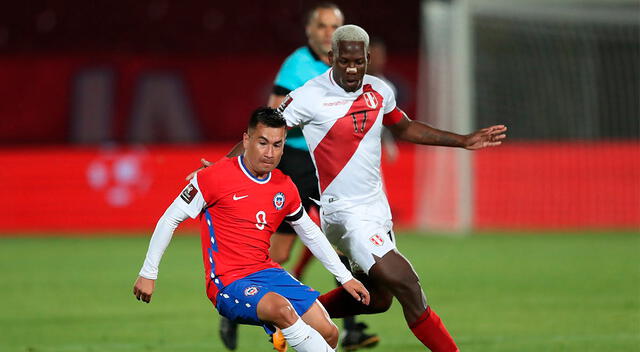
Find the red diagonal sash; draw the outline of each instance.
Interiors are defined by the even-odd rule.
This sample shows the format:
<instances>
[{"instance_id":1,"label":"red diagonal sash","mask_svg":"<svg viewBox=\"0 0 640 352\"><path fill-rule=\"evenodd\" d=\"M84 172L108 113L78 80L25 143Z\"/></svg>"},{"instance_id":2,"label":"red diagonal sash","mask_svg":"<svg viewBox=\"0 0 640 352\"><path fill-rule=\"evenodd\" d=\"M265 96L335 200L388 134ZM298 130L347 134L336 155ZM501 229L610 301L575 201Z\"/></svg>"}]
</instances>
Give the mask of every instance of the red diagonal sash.
<instances>
[{"instance_id":1,"label":"red diagonal sash","mask_svg":"<svg viewBox=\"0 0 640 352\"><path fill-rule=\"evenodd\" d=\"M368 84L363 86L363 93L354 101L346 114L337 120L317 146L313 152L318 172L321 194L326 188L342 170L354 154L363 138L376 121L379 111L382 107L383 97Z\"/></svg>"}]
</instances>

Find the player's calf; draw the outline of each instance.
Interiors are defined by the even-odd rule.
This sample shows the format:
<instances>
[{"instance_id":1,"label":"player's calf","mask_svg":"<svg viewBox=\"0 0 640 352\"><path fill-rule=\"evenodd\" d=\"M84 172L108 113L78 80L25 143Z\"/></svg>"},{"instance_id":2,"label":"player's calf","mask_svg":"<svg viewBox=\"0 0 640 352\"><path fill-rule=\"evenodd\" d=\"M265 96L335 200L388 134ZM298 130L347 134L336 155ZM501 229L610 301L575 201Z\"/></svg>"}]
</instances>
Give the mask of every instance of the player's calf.
<instances>
[{"instance_id":1,"label":"player's calf","mask_svg":"<svg viewBox=\"0 0 640 352\"><path fill-rule=\"evenodd\" d=\"M335 324L331 320L328 314L322 306L316 301L301 318L314 329L320 333L330 346L334 348L337 346L339 335L339 330Z\"/></svg>"},{"instance_id":2,"label":"player's calf","mask_svg":"<svg viewBox=\"0 0 640 352\"><path fill-rule=\"evenodd\" d=\"M426 298L419 282L419 278L406 258L396 251L392 251L377 260L375 265L369 271L370 277L379 284L384 284L402 305L405 318L413 334L427 347L434 352L457 352L458 348L438 315L427 305Z\"/></svg>"}]
</instances>

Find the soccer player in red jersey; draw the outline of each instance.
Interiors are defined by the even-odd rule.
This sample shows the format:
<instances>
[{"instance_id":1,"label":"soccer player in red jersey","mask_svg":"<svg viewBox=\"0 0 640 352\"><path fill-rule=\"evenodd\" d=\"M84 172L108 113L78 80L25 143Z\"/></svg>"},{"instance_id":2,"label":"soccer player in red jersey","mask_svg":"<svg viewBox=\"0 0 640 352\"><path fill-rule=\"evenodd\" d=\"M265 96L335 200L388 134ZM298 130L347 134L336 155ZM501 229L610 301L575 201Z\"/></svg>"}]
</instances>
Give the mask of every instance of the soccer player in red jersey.
<instances>
[{"instance_id":1,"label":"soccer player in red jersey","mask_svg":"<svg viewBox=\"0 0 640 352\"><path fill-rule=\"evenodd\" d=\"M330 57L331 68L290 93L279 108L289 127L301 126L318 174L320 193L322 227L328 239L351 260L353 269L358 269L371 294L371 304L367 306L355 304L350 294L341 287L322 295L319 299L333 318L359 314L371 314L387 311L395 297L402 306L405 319L411 331L430 351L445 352L459 351L457 346L437 314L429 306L418 277L411 264L396 248L389 205L383 190L380 169L382 127L388 128L397 139L419 144L464 148L473 150L500 145L505 138L507 128L503 125L490 126L465 135L440 130L410 119L397 106L392 89L380 79L367 74L369 36L361 27L346 24L334 32Z\"/></svg>"},{"instance_id":2,"label":"soccer player in red jersey","mask_svg":"<svg viewBox=\"0 0 640 352\"><path fill-rule=\"evenodd\" d=\"M260 108L253 113L242 143L244 150L243 155L222 160L196 174L189 184L174 201L159 220L152 237L144 263L133 289L136 299L150 303L161 258L177 226L188 217L200 218L202 251L205 270L207 295L221 315L240 323L263 326L269 335L279 328L290 345L297 351L334 351L338 341L338 330L318 300L318 292L296 280L269 257L270 237L283 220L290 223L303 242L354 298L364 304L369 304L369 293L341 262L324 235L304 211L297 189L289 177L274 169L280 160L286 133L285 121L277 110L270 108Z\"/></svg>"}]
</instances>

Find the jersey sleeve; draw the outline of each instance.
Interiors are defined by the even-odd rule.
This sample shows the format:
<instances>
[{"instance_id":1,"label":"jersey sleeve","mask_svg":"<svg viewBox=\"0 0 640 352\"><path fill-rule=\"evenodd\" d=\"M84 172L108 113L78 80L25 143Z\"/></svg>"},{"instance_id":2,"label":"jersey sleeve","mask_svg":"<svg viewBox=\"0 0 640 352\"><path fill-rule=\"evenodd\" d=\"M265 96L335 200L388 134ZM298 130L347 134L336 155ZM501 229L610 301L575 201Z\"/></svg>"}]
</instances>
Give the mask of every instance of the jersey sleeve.
<instances>
[{"instance_id":1,"label":"jersey sleeve","mask_svg":"<svg viewBox=\"0 0 640 352\"><path fill-rule=\"evenodd\" d=\"M284 88L284 90L289 92L301 86L305 82L301 82L298 72L299 61L293 54L284 61L278 73L274 82L274 86L281 88Z\"/></svg>"},{"instance_id":2,"label":"jersey sleeve","mask_svg":"<svg viewBox=\"0 0 640 352\"><path fill-rule=\"evenodd\" d=\"M312 111L313 107L313 102L308 98L310 95L306 85L289 93L282 102L278 109L282 114L286 121L288 127L294 127L306 124L312 119L313 115Z\"/></svg>"},{"instance_id":3,"label":"jersey sleeve","mask_svg":"<svg viewBox=\"0 0 640 352\"><path fill-rule=\"evenodd\" d=\"M384 95L383 97L385 101L383 112L385 114L391 113L396 107L396 101L394 92L392 88L387 84L384 81L380 80L380 85L381 83L383 87L382 91Z\"/></svg>"},{"instance_id":4,"label":"jersey sleeve","mask_svg":"<svg viewBox=\"0 0 640 352\"><path fill-rule=\"evenodd\" d=\"M195 174L195 175L188 185L183 189L175 203L178 207L192 218L196 218L206 206L207 203L201 190L198 181L198 176L199 172Z\"/></svg>"},{"instance_id":5,"label":"jersey sleeve","mask_svg":"<svg viewBox=\"0 0 640 352\"><path fill-rule=\"evenodd\" d=\"M296 186L290 178L288 178L288 183L289 181L291 191L290 192L292 200L289 204L286 215L284 220L289 222L297 220L301 218L304 212L304 208L303 208L299 192Z\"/></svg>"}]
</instances>

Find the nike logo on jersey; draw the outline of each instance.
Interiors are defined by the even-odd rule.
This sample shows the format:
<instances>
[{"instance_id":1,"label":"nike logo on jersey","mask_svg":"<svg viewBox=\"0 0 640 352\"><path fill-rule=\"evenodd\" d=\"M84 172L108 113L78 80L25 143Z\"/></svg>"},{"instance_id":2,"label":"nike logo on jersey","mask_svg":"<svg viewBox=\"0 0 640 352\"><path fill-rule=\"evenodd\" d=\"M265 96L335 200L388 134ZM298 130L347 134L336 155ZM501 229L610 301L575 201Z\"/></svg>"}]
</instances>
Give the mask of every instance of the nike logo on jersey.
<instances>
[{"instance_id":1,"label":"nike logo on jersey","mask_svg":"<svg viewBox=\"0 0 640 352\"><path fill-rule=\"evenodd\" d=\"M240 196L236 196L236 194L233 195L233 200L235 201L248 197L248 195Z\"/></svg>"}]
</instances>

